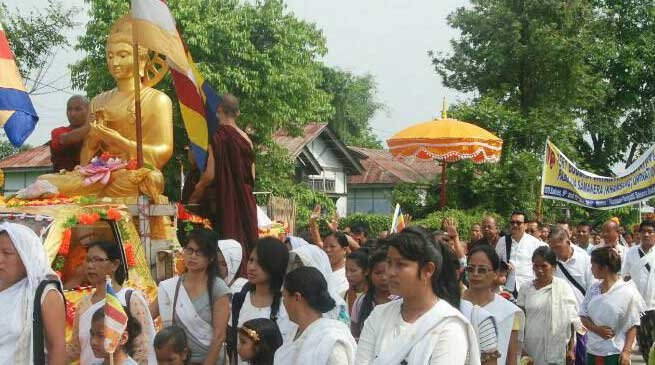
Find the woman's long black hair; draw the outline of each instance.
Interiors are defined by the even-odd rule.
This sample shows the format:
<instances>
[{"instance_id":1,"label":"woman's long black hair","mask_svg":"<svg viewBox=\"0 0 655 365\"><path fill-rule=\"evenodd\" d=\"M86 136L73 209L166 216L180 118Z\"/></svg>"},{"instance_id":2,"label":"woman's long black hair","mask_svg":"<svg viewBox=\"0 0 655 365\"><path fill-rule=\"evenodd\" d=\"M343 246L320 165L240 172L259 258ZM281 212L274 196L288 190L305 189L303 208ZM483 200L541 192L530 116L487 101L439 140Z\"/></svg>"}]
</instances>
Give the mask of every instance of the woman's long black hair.
<instances>
[{"instance_id":1,"label":"woman's long black hair","mask_svg":"<svg viewBox=\"0 0 655 365\"><path fill-rule=\"evenodd\" d=\"M212 230L204 228L196 228L187 236L187 240L184 244L185 248L189 241L194 241L199 247L200 252L208 259L208 265L206 269L207 277L207 290L209 298L210 310L213 318L213 289L216 279L219 278L218 249L218 234Z\"/></svg>"},{"instance_id":2,"label":"woman's long black hair","mask_svg":"<svg viewBox=\"0 0 655 365\"><path fill-rule=\"evenodd\" d=\"M420 270L427 264L431 262L435 264L436 268L431 280L433 292L440 298L445 300L455 308L459 309L461 298L461 290L457 275L457 259L450 248L433 240L427 230L419 227L412 226L405 228L402 232L389 236L384 242L385 244L396 249L405 259L412 261L417 262Z\"/></svg>"},{"instance_id":3,"label":"woman's long black hair","mask_svg":"<svg viewBox=\"0 0 655 365\"><path fill-rule=\"evenodd\" d=\"M269 276L269 288L273 296L273 300L271 306L271 318L277 318L277 314L281 303L281 290L286 272L289 259L289 252L283 242L273 237L266 237L257 240L254 249L257 253L258 264ZM255 286L250 283L244 285L245 290L250 291L255 291Z\"/></svg>"},{"instance_id":4,"label":"woman's long black hair","mask_svg":"<svg viewBox=\"0 0 655 365\"><path fill-rule=\"evenodd\" d=\"M368 289L363 298L362 299L362 303L358 315L358 319L357 326L358 334L361 333L364 323L373 310L375 306L374 300L376 295L376 290L371 278L374 267L379 263L386 261L387 254L383 251L376 251L369 257L369 269L366 278L368 285Z\"/></svg>"}]
</instances>

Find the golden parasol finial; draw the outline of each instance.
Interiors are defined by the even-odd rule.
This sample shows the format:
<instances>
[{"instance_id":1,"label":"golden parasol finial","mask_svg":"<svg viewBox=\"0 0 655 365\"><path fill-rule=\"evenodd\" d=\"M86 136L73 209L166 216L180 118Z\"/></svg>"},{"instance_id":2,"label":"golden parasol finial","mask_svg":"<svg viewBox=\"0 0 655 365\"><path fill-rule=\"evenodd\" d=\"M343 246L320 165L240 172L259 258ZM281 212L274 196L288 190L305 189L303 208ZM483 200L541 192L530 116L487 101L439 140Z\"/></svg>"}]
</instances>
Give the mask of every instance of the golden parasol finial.
<instances>
[{"instance_id":1,"label":"golden parasol finial","mask_svg":"<svg viewBox=\"0 0 655 365\"><path fill-rule=\"evenodd\" d=\"M447 108L446 99L444 96L443 100L442 109L442 119L447 119Z\"/></svg>"}]
</instances>

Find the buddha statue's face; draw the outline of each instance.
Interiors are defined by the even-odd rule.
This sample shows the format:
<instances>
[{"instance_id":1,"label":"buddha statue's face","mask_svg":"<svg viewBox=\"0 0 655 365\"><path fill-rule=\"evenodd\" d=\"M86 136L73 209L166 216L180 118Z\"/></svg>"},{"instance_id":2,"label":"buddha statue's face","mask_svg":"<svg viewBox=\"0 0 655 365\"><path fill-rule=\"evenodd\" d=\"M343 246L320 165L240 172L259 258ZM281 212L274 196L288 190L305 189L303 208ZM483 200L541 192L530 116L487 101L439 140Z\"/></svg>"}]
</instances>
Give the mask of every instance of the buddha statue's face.
<instances>
[{"instance_id":1,"label":"buddha statue's face","mask_svg":"<svg viewBox=\"0 0 655 365\"><path fill-rule=\"evenodd\" d=\"M134 68L133 49L132 45L124 42L108 42L106 52L108 68L113 78L117 80L120 80L132 78L134 73ZM143 69L145 65L145 59L142 58L139 63L140 73L138 74L143 75Z\"/></svg>"}]
</instances>

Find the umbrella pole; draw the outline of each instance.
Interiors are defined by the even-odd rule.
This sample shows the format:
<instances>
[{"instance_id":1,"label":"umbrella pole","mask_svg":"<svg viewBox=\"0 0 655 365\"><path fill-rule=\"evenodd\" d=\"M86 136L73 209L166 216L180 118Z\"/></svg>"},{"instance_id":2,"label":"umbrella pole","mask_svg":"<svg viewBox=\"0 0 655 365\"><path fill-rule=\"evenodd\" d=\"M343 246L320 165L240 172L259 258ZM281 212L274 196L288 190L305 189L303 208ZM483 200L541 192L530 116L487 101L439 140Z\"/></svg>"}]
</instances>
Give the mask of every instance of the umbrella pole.
<instances>
[{"instance_id":1,"label":"umbrella pole","mask_svg":"<svg viewBox=\"0 0 655 365\"><path fill-rule=\"evenodd\" d=\"M442 212L445 208L446 198L446 167L447 163L445 159L442 162L441 184L441 208Z\"/></svg>"}]
</instances>

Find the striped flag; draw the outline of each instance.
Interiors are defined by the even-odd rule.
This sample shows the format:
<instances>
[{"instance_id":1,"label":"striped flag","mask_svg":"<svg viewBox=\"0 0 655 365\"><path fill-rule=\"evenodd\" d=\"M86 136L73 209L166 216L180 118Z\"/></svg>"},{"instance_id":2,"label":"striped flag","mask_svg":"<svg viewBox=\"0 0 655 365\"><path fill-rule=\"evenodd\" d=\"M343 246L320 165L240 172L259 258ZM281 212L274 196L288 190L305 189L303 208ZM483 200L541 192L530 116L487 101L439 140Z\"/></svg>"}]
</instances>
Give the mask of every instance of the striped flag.
<instances>
[{"instance_id":1,"label":"striped flag","mask_svg":"<svg viewBox=\"0 0 655 365\"><path fill-rule=\"evenodd\" d=\"M111 280L108 276L106 284L107 285L104 311L105 315L104 324L104 334L105 338L104 343L105 351L111 354L115 351L122 336L127 326L128 317L123 307L111 285Z\"/></svg>"},{"instance_id":2,"label":"striped flag","mask_svg":"<svg viewBox=\"0 0 655 365\"><path fill-rule=\"evenodd\" d=\"M392 233L398 233L402 231L406 226L405 219L399 204L397 204L395 210L390 231Z\"/></svg>"},{"instance_id":3,"label":"striped flag","mask_svg":"<svg viewBox=\"0 0 655 365\"><path fill-rule=\"evenodd\" d=\"M221 99L211 88L198 70L176 27L175 21L165 0L131 0L133 22L133 30L140 45L166 56L172 75L185 126L191 145L191 152L200 170L204 172L208 155L209 142L217 127L216 111Z\"/></svg>"},{"instance_id":4,"label":"striped flag","mask_svg":"<svg viewBox=\"0 0 655 365\"><path fill-rule=\"evenodd\" d=\"M27 93L21 76L17 67L13 53L10 48L7 38L1 23L0 24L0 126L3 126L6 134L10 142L16 147L20 147L33 131L38 120L38 116Z\"/></svg>"}]
</instances>

